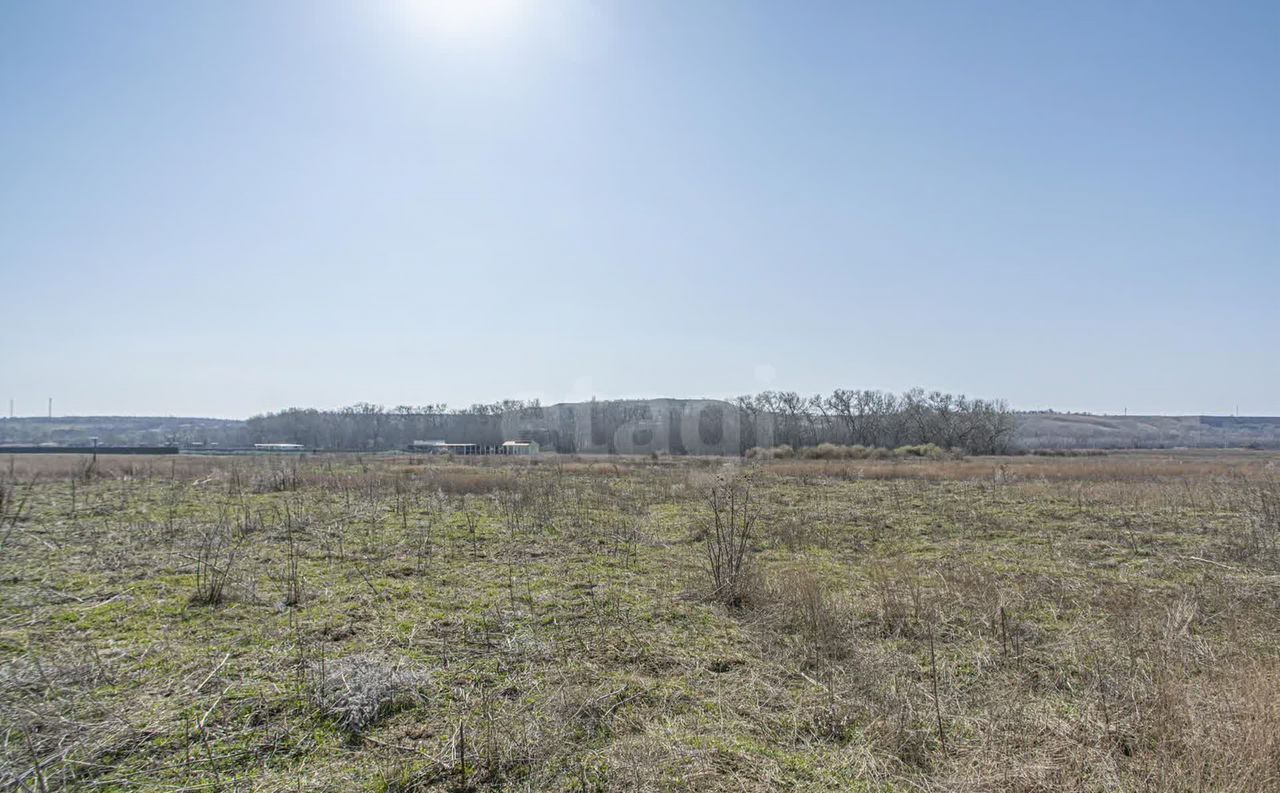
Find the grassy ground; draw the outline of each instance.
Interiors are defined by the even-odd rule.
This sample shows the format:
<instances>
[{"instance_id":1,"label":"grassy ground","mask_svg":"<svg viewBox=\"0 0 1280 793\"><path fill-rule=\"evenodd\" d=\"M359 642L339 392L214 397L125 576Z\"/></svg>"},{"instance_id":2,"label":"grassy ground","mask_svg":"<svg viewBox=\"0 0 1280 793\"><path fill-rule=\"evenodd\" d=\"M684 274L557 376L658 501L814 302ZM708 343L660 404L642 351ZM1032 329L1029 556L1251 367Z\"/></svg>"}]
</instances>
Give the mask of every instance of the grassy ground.
<instances>
[{"instance_id":1,"label":"grassy ground","mask_svg":"<svg viewBox=\"0 0 1280 793\"><path fill-rule=\"evenodd\" d=\"M739 461L625 459L449 462L380 458L231 459L9 458L0 481L0 783L21 789L153 790L1004 790L1263 791L1280 788L1280 458L1262 453L1194 453L947 461ZM706 572L714 493L734 496L750 532L733 599Z\"/></svg>"}]
</instances>

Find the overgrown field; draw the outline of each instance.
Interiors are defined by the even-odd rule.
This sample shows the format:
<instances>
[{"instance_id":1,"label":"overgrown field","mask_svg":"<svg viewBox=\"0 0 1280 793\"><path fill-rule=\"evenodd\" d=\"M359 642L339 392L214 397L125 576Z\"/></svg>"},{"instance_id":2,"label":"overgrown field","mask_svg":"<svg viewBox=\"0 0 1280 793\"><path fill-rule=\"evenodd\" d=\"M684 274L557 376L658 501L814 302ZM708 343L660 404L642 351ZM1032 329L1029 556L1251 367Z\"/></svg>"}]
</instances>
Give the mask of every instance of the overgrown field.
<instances>
[{"instance_id":1,"label":"overgrown field","mask_svg":"<svg viewBox=\"0 0 1280 793\"><path fill-rule=\"evenodd\" d=\"M433 461L333 455L295 459L0 457L0 786L41 790L727 790L1280 791L1280 457L1259 453L1150 454L1057 458L980 458L957 461L621 459Z\"/></svg>"}]
</instances>

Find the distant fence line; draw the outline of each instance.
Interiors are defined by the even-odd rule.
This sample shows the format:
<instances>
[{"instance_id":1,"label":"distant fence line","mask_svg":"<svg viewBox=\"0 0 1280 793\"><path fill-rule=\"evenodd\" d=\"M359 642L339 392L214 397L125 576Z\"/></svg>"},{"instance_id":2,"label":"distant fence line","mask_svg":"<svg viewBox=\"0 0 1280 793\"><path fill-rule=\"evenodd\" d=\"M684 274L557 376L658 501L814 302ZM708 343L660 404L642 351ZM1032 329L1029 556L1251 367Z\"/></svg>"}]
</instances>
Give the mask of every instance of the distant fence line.
<instances>
[{"instance_id":1,"label":"distant fence line","mask_svg":"<svg viewBox=\"0 0 1280 793\"><path fill-rule=\"evenodd\" d=\"M180 448L173 446L96 446L40 446L6 446L0 447L0 455L9 454L87 454L110 455L175 455L180 453Z\"/></svg>"}]
</instances>

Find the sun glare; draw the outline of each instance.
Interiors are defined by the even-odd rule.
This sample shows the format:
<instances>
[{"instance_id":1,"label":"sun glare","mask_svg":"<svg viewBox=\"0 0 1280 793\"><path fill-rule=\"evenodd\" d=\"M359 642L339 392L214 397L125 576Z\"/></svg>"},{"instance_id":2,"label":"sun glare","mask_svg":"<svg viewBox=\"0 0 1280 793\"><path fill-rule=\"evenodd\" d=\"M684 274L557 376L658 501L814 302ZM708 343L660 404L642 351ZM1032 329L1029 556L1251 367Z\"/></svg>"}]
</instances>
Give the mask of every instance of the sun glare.
<instances>
[{"instance_id":1,"label":"sun glare","mask_svg":"<svg viewBox=\"0 0 1280 793\"><path fill-rule=\"evenodd\" d=\"M436 35L450 37L471 37L503 33L516 23L524 10L525 0L406 0L406 5L413 20L428 32Z\"/></svg>"}]
</instances>

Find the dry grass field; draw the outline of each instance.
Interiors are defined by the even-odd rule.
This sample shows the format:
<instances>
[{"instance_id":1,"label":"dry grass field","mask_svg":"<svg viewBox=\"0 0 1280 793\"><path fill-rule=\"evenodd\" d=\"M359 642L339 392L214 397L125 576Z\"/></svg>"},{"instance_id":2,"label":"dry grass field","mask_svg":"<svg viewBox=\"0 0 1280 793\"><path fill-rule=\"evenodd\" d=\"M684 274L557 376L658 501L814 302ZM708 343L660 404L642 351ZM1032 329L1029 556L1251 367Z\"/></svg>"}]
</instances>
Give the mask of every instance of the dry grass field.
<instances>
[{"instance_id":1,"label":"dry grass field","mask_svg":"<svg viewBox=\"0 0 1280 793\"><path fill-rule=\"evenodd\" d=\"M296 459L0 457L0 784L16 790L377 790L1280 791L1280 456L1265 453L1187 452L909 461L566 458L454 461L332 455Z\"/></svg>"}]
</instances>

